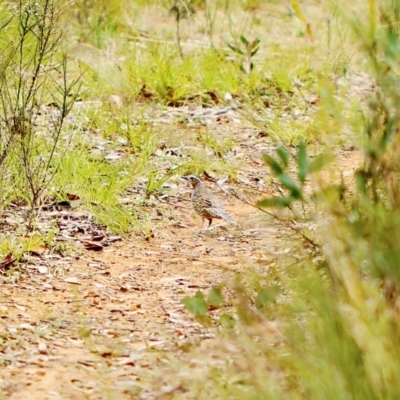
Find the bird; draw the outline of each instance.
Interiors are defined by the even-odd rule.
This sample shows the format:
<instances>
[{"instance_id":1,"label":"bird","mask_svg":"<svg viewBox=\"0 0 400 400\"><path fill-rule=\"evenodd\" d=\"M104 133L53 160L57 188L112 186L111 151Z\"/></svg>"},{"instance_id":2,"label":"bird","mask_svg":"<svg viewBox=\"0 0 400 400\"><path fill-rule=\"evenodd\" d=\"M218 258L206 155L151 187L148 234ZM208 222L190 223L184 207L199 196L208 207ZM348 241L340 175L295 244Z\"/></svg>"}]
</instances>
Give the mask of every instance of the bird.
<instances>
[{"instance_id":1,"label":"bird","mask_svg":"<svg viewBox=\"0 0 400 400\"><path fill-rule=\"evenodd\" d=\"M203 224L206 218L209 222L207 229L209 229L212 223L212 219L223 219L230 223L236 224L237 222L235 219L225 212L222 205L216 197L203 185L201 181L197 176L193 175L186 175L181 178L189 182L193 188L193 191L191 195L191 200L195 211L201 216Z\"/></svg>"}]
</instances>

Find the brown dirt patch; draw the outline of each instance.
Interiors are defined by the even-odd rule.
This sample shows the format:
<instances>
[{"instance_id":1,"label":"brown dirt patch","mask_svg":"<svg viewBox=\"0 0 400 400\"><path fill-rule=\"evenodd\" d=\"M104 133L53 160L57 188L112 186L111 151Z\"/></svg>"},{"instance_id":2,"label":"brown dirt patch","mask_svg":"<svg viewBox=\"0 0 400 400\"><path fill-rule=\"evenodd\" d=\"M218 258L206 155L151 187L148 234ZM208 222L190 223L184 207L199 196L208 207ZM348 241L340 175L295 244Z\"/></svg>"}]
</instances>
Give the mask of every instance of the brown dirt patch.
<instances>
[{"instance_id":1,"label":"brown dirt patch","mask_svg":"<svg viewBox=\"0 0 400 400\"><path fill-rule=\"evenodd\" d=\"M3 336L2 358L4 366L0 372L2 392L13 399L101 399L104 392L118 393L117 398L130 398L132 391L143 386L135 381L143 378L143 370L152 368L164 351L177 351L189 342L211 337L215 334L195 323L184 309L181 300L186 294L193 294L198 290L206 291L234 274L259 265L261 254L269 248L274 252L283 246L276 241L276 229L264 224L252 207L242 205L231 199L227 210L242 222L239 227L216 222L215 227L208 232L200 229L200 220L192 210L180 208L175 209L176 219L169 225L155 231L155 237L149 240L136 236L109 247L100 253L88 252L74 261L65 275L51 279L32 272L30 278L14 285L8 284L3 286L2 326ZM177 220L186 227L176 227ZM72 279L73 283L64 282Z\"/></svg>"}]
</instances>

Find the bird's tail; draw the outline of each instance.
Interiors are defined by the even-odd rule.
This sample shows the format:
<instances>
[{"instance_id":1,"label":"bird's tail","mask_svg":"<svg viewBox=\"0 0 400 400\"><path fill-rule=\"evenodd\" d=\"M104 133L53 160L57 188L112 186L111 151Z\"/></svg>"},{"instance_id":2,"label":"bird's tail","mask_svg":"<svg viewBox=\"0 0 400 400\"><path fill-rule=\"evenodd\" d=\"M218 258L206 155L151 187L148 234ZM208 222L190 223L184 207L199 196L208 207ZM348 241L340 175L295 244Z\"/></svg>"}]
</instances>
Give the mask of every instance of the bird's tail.
<instances>
[{"instance_id":1,"label":"bird's tail","mask_svg":"<svg viewBox=\"0 0 400 400\"><path fill-rule=\"evenodd\" d=\"M234 218L227 214L224 210L217 208L209 208L208 211L223 219L228 222L233 224L237 224L237 222Z\"/></svg>"}]
</instances>

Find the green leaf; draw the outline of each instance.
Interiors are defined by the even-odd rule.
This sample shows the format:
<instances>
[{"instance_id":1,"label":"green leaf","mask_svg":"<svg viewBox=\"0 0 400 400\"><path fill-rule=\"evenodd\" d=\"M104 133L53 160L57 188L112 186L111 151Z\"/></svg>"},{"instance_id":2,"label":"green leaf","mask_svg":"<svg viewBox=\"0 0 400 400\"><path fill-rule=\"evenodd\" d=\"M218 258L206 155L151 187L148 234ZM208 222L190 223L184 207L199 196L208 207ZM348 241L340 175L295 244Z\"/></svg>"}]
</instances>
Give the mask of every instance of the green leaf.
<instances>
[{"instance_id":1,"label":"green leaf","mask_svg":"<svg viewBox=\"0 0 400 400\"><path fill-rule=\"evenodd\" d=\"M306 18L302 12L300 7L299 0L292 0L292 8L297 18L305 24L305 25L307 36L311 38L312 39L313 37L310 24L308 23Z\"/></svg>"},{"instance_id":2,"label":"green leaf","mask_svg":"<svg viewBox=\"0 0 400 400\"><path fill-rule=\"evenodd\" d=\"M273 207L282 208L287 207L291 205L295 199L291 197L274 197L270 198L264 199L257 203L257 206L261 208L268 208Z\"/></svg>"},{"instance_id":3,"label":"green leaf","mask_svg":"<svg viewBox=\"0 0 400 400\"><path fill-rule=\"evenodd\" d=\"M258 52L259 48L258 46L257 48L251 51L250 56L251 57L252 57Z\"/></svg>"},{"instance_id":4,"label":"green leaf","mask_svg":"<svg viewBox=\"0 0 400 400\"><path fill-rule=\"evenodd\" d=\"M264 154L263 157L264 162L269 166L276 175L284 173L283 172L283 170L279 163L271 156L267 154Z\"/></svg>"},{"instance_id":5,"label":"green leaf","mask_svg":"<svg viewBox=\"0 0 400 400\"><path fill-rule=\"evenodd\" d=\"M250 44L249 43L246 37L242 35L240 37L241 42L246 45Z\"/></svg>"},{"instance_id":6,"label":"green leaf","mask_svg":"<svg viewBox=\"0 0 400 400\"><path fill-rule=\"evenodd\" d=\"M240 49L228 43L228 46L235 52L239 54L244 55L244 52Z\"/></svg>"},{"instance_id":7,"label":"green leaf","mask_svg":"<svg viewBox=\"0 0 400 400\"><path fill-rule=\"evenodd\" d=\"M195 316L205 316L208 312L208 306L204 298L204 296L202 292L198 291L194 297L191 297L187 296L182 299L182 303L183 303L188 312Z\"/></svg>"},{"instance_id":8,"label":"green leaf","mask_svg":"<svg viewBox=\"0 0 400 400\"><path fill-rule=\"evenodd\" d=\"M3 30L13 19L13 17L11 17L0 27L0 31L4 31Z\"/></svg>"},{"instance_id":9,"label":"green leaf","mask_svg":"<svg viewBox=\"0 0 400 400\"><path fill-rule=\"evenodd\" d=\"M288 175L283 173L278 176L278 178L283 186L290 191L292 197L296 199L303 200L302 189L297 186L293 179L288 176Z\"/></svg>"},{"instance_id":10,"label":"green leaf","mask_svg":"<svg viewBox=\"0 0 400 400\"><path fill-rule=\"evenodd\" d=\"M268 305L273 301L274 301L279 294L281 290L278 286L272 286L272 287L261 290L258 294L255 300L255 307L260 311L265 311Z\"/></svg>"},{"instance_id":11,"label":"green leaf","mask_svg":"<svg viewBox=\"0 0 400 400\"><path fill-rule=\"evenodd\" d=\"M309 165L309 172L312 173L316 172L322 168L326 165L331 161L331 156L327 154L321 154L311 161Z\"/></svg>"},{"instance_id":12,"label":"green leaf","mask_svg":"<svg viewBox=\"0 0 400 400\"><path fill-rule=\"evenodd\" d=\"M215 287L211 289L208 295L208 303L213 306L216 307L220 307L223 302L224 299L220 288L219 287Z\"/></svg>"},{"instance_id":13,"label":"green leaf","mask_svg":"<svg viewBox=\"0 0 400 400\"><path fill-rule=\"evenodd\" d=\"M252 42L250 43L248 47L250 49L248 50L252 50L255 49L258 45L259 47L260 41L260 40L261 39L257 38Z\"/></svg>"},{"instance_id":14,"label":"green leaf","mask_svg":"<svg viewBox=\"0 0 400 400\"><path fill-rule=\"evenodd\" d=\"M278 155L283 163L285 167L287 166L289 162L290 156L289 152L287 151L282 147L278 147L276 151Z\"/></svg>"},{"instance_id":15,"label":"green leaf","mask_svg":"<svg viewBox=\"0 0 400 400\"><path fill-rule=\"evenodd\" d=\"M301 183L303 184L309 172L309 162L307 156L307 150L306 145L302 141L299 146L297 157L298 169L298 176Z\"/></svg>"},{"instance_id":16,"label":"green leaf","mask_svg":"<svg viewBox=\"0 0 400 400\"><path fill-rule=\"evenodd\" d=\"M219 322L222 327L230 329L234 328L236 324L236 322L232 316L228 314L222 314L219 318Z\"/></svg>"},{"instance_id":17,"label":"green leaf","mask_svg":"<svg viewBox=\"0 0 400 400\"><path fill-rule=\"evenodd\" d=\"M213 326L213 322L210 316L208 315L197 315L196 317L195 315L195 320L199 323L205 327L211 327Z\"/></svg>"}]
</instances>

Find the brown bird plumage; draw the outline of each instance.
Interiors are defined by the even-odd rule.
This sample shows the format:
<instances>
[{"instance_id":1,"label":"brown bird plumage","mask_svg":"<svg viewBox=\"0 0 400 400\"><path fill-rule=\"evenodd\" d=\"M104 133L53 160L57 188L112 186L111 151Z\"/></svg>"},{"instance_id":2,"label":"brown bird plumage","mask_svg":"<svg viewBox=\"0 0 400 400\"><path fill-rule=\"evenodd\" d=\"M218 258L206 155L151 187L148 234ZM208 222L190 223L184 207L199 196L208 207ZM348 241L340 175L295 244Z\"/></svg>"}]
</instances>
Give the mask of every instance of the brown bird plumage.
<instances>
[{"instance_id":1,"label":"brown bird plumage","mask_svg":"<svg viewBox=\"0 0 400 400\"><path fill-rule=\"evenodd\" d=\"M213 219L223 219L230 223L237 223L236 220L226 213L223 209L222 205L214 195L204 186L199 178L193 175L186 176L181 177L190 183L194 189L191 195L192 204L195 210L202 218L203 224L206 218L209 222L208 229L211 225Z\"/></svg>"}]
</instances>

